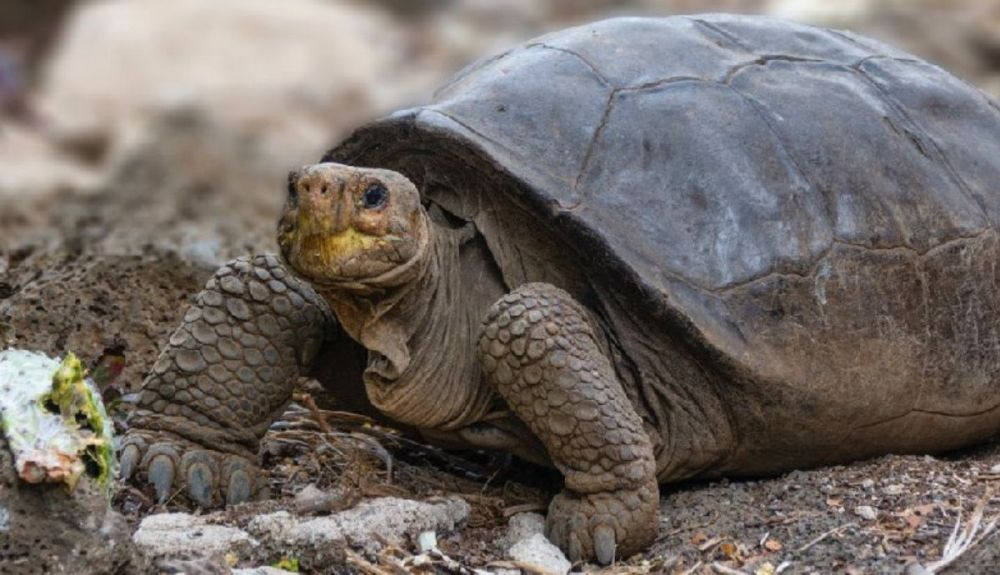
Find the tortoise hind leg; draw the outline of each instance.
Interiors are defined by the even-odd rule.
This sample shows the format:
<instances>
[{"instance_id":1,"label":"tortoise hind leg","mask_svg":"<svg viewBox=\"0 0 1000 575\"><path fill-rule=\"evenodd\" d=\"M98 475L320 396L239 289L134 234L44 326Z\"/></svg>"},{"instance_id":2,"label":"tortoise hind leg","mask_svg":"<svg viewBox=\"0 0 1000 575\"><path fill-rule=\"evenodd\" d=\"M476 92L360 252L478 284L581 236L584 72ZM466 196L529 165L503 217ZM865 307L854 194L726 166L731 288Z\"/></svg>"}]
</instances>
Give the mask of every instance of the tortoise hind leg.
<instances>
[{"instance_id":1,"label":"tortoise hind leg","mask_svg":"<svg viewBox=\"0 0 1000 575\"><path fill-rule=\"evenodd\" d=\"M548 284L535 283L521 286L495 304L489 312L479 339L479 353L487 377L512 409L544 444L552 461L565 477L565 488L550 504L546 530L550 539L568 553L571 560L595 558L601 563L611 563L616 555L627 556L650 544L657 535L659 496L651 441L643 430L642 421L620 386L609 360L601 352L584 310L568 293Z\"/></svg>"}]
</instances>

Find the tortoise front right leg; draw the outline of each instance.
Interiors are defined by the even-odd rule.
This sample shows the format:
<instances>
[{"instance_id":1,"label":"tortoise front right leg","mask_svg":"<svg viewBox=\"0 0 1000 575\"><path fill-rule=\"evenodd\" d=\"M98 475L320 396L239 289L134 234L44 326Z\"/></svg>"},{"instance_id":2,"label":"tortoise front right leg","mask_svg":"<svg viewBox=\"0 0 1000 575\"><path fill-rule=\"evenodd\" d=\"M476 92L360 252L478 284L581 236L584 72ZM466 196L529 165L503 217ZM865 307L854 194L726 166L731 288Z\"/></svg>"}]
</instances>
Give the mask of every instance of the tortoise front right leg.
<instances>
[{"instance_id":1,"label":"tortoise front right leg","mask_svg":"<svg viewBox=\"0 0 1000 575\"><path fill-rule=\"evenodd\" d=\"M308 285L288 272L275 255L235 259L219 269L199 294L156 361L141 390L136 411L129 417L129 427L121 452L121 476L126 479L134 477L153 484L160 503L180 488L198 505L208 506L222 502L235 503L254 498L265 487L257 467L259 441L290 400L294 382L311 364L328 330L333 330L335 321L325 302Z\"/></svg>"},{"instance_id":2,"label":"tortoise front right leg","mask_svg":"<svg viewBox=\"0 0 1000 575\"><path fill-rule=\"evenodd\" d=\"M491 307L479 339L479 355L488 378L516 414L544 444L553 463L565 476L565 489L552 500L547 519L547 536L574 560L594 558L608 565L617 555L628 556L653 542L658 528L659 495L652 444L644 430L641 419L624 392L607 357L602 353L583 307L566 292L549 284L533 283L519 287Z\"/></svg>"}]
</instances>

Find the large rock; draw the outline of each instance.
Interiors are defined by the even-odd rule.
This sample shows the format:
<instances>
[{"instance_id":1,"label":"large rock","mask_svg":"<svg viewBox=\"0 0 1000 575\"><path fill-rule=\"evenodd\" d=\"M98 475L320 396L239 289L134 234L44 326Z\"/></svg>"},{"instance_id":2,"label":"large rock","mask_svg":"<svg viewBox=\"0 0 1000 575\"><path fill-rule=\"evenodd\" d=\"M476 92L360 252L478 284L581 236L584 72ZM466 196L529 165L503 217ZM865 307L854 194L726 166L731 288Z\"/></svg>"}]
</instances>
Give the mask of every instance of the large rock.
<instances>
[{"instance_id":1,"label":"large rock","mask_svg":"<svg viewBox=\"0 0 1000 575\"><path fill-rule=\"evenodd\" d=\"M111 509L105 493L85 477L71 494L61 484L29 485L16 478L12 459L6 441L0 438L0 573L21 575L62 573L78 575L115 573L135 561L128 528L125 519Z\"/></svg>"},{"instance_id":2,"label":"large rock","mask_svg":"<svg viewBox=\"0 0 1000 575\"><path fill-rule=\"evenodd\" d=\"M421 532L430 531L445 533L453 531L467 519L471 507L463 500L454 497L423 501L386 497L364 502L351 509L328 516L304 520L283 511L257 517L248 524L247 530L264 544L276 549L285 549L299 557L305 566L342 561L344 546L352 546L370 555L377 552L385 541L405 547L408 539L415 541Z\"/></svg>"},{"instance_id":3,"label":"large rock","mask_svg":"<svg viewBox=\"0 0 1000 575\"><path fill-rule=\"evenodd\" d=\"M116 573L134 561L127 522L111 509L109 501L115 466L111 450L112 432L107 413L93 385L84 378L82 367L76 358L69 356L63 363L34 352L8 350L0 352L0 454L0 573L54 573L93 574Z\"/></svg>"},{"instance_id":4,"label":"large rock","mask_svg":"<svg viewBox=\"0 0 1000 575\"><path fill-rule=\"evenodd\" d=\"M189 553L210 557L223 557L227 554L246 555L260 544L246 532L238 528L210 523L208 518L184 513L164 513L146 517L133 535L133 542L150 557L157 558L182 556Z\"/></svg>"},{"instance_id":5,"label":"large rock","mask_svg":"<svg viewBox=\"0 0 1000 575\"><path fill-rule=\"evenodd\" d=\"M419 72L405 65L406 37L388 18L362 6L310 0L184 0L157 1L104 0L82 4L69 23L45 73L39 109L48 126L69 138L90 141L102 136L115 142L141 126L145 117L179 105L204 109L208 115L231 128L245 129L259 139L269 154L300 163L318 156L340 131L395 104Z\"/></svg>"},{"instance_id":6,"label":"large rock","mask_svg":"<svg viewBox=\"0 0 1000 575\"><path fill-rule=\"evenodd\" d=\"M382 548L382 540L407 548L424 531L443 533L453 531L464 522L470 511L469 505L460 499L453 498L419 501L387 497L370 500L342 512L318 518L298 517L283 510L236 521L243 527L236 527L230 515L221 512L200 516L178 513L155 515L145 518L134 535L134 541L150 563L161 565L181 561L194 561L209 565L223 565L225 557L234 557L242 564L271 564L286 556L297 558L305 569L333 569L346 566L345 549L349 547L371 556Z\"/></svg>"}]
</instances>

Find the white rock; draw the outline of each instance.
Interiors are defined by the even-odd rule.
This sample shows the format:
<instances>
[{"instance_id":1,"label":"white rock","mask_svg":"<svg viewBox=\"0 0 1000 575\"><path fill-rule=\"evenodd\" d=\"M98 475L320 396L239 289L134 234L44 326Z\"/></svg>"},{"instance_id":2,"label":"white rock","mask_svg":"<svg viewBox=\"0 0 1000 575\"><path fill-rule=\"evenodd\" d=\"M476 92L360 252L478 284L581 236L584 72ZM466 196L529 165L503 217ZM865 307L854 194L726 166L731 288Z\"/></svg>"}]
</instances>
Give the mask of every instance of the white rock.
<instances>
[{"instance_id":1,"label":"white rock","mask_svg":"<svg viewBox=\"0 0 1000 575\"><path fill-rule=\"evenodd\" d=\"M287 575L292 572L269 566L261 566L261 567L237 569L231 570L231 575Z\"/></svg>"},{"instance_id":2,"label":"white rock","mask_svg":"<svg viewBox=\"0 0 1000 575\"><path fill-rule=\"evenodd\" d=\"M515 544L536 534L544 534L545 524L545 518L541 514L527 512L513 515L508 520L507 531L503 543L503 549L508 549Z\"/></svg>"},{"instance_id":3,"label":"white rock","mask_svg":"<svg viewBox=\"0 0 1000 575\"><path fill-rule=\"evenodd\" d=\"M205 518L183 513L165 513L146 517L133 535L133 542L147 554L154 557L193 552L206 555L233 553L239 555L249 549L258 545L257 541L244 531L238 528L208 524Z\"/></svg>"},{"instance_id":4,"label":"white rock","mask_svg":"<svg viewBox=\"0 0 1000 575\"><path fill-rule=\"evenodd\" d=\"M416 66L406 66L406 32L377 10L360 4L315 0L181 0L159 1L104 0L83 3L71 18L44 74L38 105L47 126L68 139L106 139L112 142L128 141L149 115L177 108L199 108L224 125L253 131L266 150L300 162L328 146L335 134L399 103L396 99L410 100L399 88L423 72Z\"/></svg>"},{"instance_id":5,"label":"white rock","mask_svg":"<svg viewBox=\"0 0 1000 575\"><path fill-rule=\"evenodd\" d=\"M900 484L892 484L884 487L884 493L887 495L898 495L902 494L905 490L904 486Z\"/></svg>"},{"instance_id":6,"label":"white rock","mask_svg":"<svg viewBox=\"0 0 1000 575\"><path fill-rule=\"evenodd\" d=\"M867 520L875 520L877 517L877 510L871 506L863 505L854 508L853 512L860 517Z\"/></svg>"},{"instance_id":7,"label":"white rock","mask_svg":"<svg viewBox=\"0 0 1000 575\"><path fill-rule=\"evenodd\" d=\"M50 196L65 190L90 189L99 181L99 174L92 168L79 163L64 154L40 133L14 124L5 124L0 132L0 205L4 205L4 211L14 208L13 203L25 204L34 200L51 200Z\"/></svg>"},{"instance_id":8,"label":"white rock","mask_svg":"<svg viewBox=\"0 0 1000 575\"><path fill-rule=\"evenodd\" d=\"M437 539L434 531L423 531L418 536L417 540L419 549L421 553L437 548Z\"/></svg>"},{"instance_id":9,"label":"white rock","mask_svg":"<svg viewBox=\"0 0 1000 575\"><path fill-rule=\"evenodd\" d=\"M511 559L533 565L543 570L564 575L569 572L572 565L560 549L553 544L542 534L538 533L517 543L508 550L507 554Z\"/></svg>"},{"instance_id":10,"label":"white rock","mask_svg":"<svg viewBox=\"0 0 1000 575\"><path fill-rule=\"evenodd\" d=\"M283 511L260 516L252 520L247 528L250 533L274 546L308 551L320 548L326 548L345 541L361 548L367 553L376 553L382 545L371 536L376 532L384 539L396 544L403 544L408 537L415 538L424 531L447 532L452 531L468 517L470 506L458 497L429 501L418 501L387 497L364 502L351 509L328 516L301 520Z\"/></svg>"}]
</instances>

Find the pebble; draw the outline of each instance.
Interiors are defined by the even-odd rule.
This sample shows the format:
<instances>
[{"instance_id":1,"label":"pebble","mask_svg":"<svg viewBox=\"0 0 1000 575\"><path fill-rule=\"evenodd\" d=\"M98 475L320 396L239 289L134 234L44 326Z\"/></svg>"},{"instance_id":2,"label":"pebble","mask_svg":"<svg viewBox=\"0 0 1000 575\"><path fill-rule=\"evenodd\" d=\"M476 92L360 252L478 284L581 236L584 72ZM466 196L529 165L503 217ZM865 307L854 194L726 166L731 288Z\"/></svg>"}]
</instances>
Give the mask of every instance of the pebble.
<instances>
[{"instance_id":1,"label":"pebble","mask_svg":"<svg viewBox=\"0 0 1000 575\"><path fill-rule=\"evenodd\" d=\"M898 495L902 494L905 490L904 486L900 484L893 484L885 487L884 492L887 495Z\"/></svg>"},{"instance_id":2,"label":"pebble","mask_svg":"<svg viewBox=\"0 0 1000 575\"><path fill-rule=\"evenodd\" d=\"M544 572L550 572L564 575L569 572L572 565L560 549L553 544L542 534L536 533L530 537L522 540L511 547L508 551L508 555L511 559L532 565Z\"/></svg>"},{"instance_id":3,"label":"pebble","mask_svg":"<svg viewBox=\"0 0 1000 575\"><path fill-rule=\"evenodd\" d=\"M545 527L545 519L541 514L530 512L516 513L508 519L507 531L503 541L503 548L508 549L519 542L536 534L543 534Z\"/></svg>"},{"instance_id":4,"label":"pebble","mask_svg":"<svg viewBox=\"0 0 1000 575\"><path fill-rule=\"evenodd\" d=\"M424 531L418 534L417 542L420 552L423 553L437 548L437 544L436 533L433 531Z\"/></svg>"},{"instance_id":5,"label":"pebble","mask_svg":"<svg viewBox=\"0 0 1000 575\"><path fill-rule=\"evenodd\" d=\"M875 508L865 505L854 507L853 513L867 520L875 520L877 517L877 512Z\"/></svg>"},{"instance_id":6,"label":"pebble","mask_svg":"<svg viewBox=\"0 0 1000 575\"><path fill-rule=\"evenodd\" d=\"M354 505L357 501L357 496L351 496L343 490L336 490L329 492L319 489L313 484L309 484L296 493L294 500L296 512L300 515L324 514L344 510Z\"/></svg>"}]
</instances>

